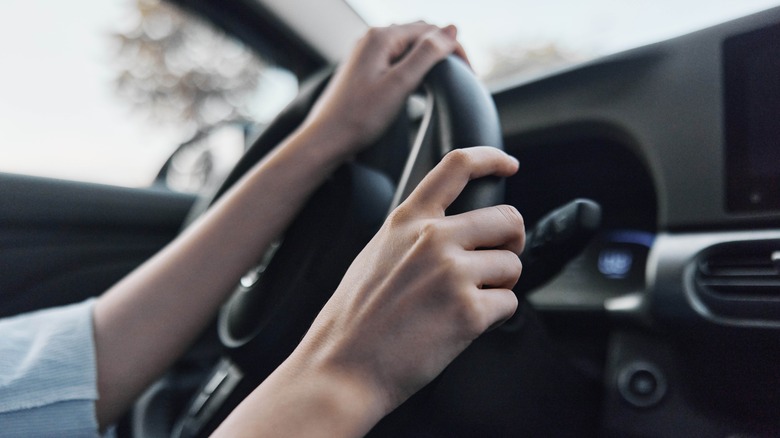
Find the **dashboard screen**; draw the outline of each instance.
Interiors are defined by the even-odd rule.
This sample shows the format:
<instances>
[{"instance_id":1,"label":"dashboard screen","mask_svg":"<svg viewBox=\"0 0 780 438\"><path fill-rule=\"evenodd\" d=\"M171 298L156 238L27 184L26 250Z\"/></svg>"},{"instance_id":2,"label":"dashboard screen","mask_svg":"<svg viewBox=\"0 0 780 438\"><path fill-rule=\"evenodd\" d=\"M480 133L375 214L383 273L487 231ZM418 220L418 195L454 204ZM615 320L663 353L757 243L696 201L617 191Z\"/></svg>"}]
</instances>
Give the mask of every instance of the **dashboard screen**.
<instances>
[{"instance_id":1,"label":"dashboard screen","mask_svg":"<svg viewBox=\"0 0 780 438\"><path fill-rule=\"evenodd\" d=\"M725 39L723 44L725 104L727 208L731 211L780 210L780 24Z\"/></svg>"}]
</instances>

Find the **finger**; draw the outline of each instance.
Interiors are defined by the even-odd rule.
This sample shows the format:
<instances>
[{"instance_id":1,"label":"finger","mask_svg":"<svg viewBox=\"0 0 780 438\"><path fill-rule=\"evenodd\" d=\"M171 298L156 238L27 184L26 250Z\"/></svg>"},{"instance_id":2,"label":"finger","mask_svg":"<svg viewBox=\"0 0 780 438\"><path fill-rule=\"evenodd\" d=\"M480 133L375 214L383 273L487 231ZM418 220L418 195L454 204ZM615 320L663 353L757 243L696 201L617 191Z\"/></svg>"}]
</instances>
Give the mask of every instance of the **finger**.
<instances>
[{"instance_id":1,"label":"finger","mask_svg":"<svg viewBox=\"0 0 780 438\"><path fill-rule=\"evenodd\" d=\"M413 205L415 209L438 215L443 215L445 210L457 197L470 180L489 175L504 176L509 176L515 173L518 168L517 160L497 148L486 146L480 146L453 150L445 155L441 162L431 170L410 195L406 203Z\"/></svg>"},{"instance_id":2,"label":"finger","mask_svg":"<svg viewBox=\"0 0 780 438\"><path fill-rule=\"evenodd\" d=\"M425 34L437 30L441 31L455 43L454 48L452 53L459 57L471 66L470 62L464 48L457 40L458 31L457 27L451 24L441 28L429 24L423 21L416 22L403 25L393 25L389 27L398 32L397 38L403 38L407 44L411 44ZM403 55L403 53L399 53L398 56Z\"/></svg>"},{"instance_id":3,"label":"finger","mask_svg":"<svg viewBox=\"0 0 780 438\"><path fill-rule=\"evenodd\" d=\"M393 25L382 28L371 28L365 37L368 43L378 47L384 47L388 52L387 62L394 63L404 55L415 42L429 32L436 31L439 27L421 21L399 25Z\"/></svg>"},{"instance_id":4,"label":"finger","mask_svg":"<svg viewBox=\"0 0 780 438\"><path fill-rule=\"evenodd\" d=\"M473 68L469 59L461 43L457 42L453 53L464 61L469 67L473 69Z\"/></svg>"},{"instance_id":5,"label":"finger","mask_svg":"<svg viewBox=\"0 0 780 438\"><path fill-rule=\"evenodd\" d=\"M486 324L482 331L486 331L499 325L509 319L516 312L518 305L518 299L512 290L500 288L494 289L480 289L475 291L477 303L480 303L483 310L483 317Z\"/></svg>"},{"instance_id":6,"label":"finger","mask_svg":"<svg viewBox=\"0 0 780 438\"><path fill-rule=\"evenodd\" d=\"M471 211L452 216L446 218L445 225L453 230L449 235L453 235L459 245L468 250L473 250L481 248L490 248L505 249L518 255L522 252L525 242L525 232L523 216L511 205L500 205Z\"/></svg>"},{"instance_id":7,"label":"finger","mask_svg":"<svg viewBox=\"0 0 780 438\"><path fill-rule=\"evenodd\" d=\"M491 289L495 288L506 289L512 289L517 282L522 272L522 264L517 254L506 250L480 250L476 251L468 251L464 257L473 282L481 289Z\"/></svg>"},{"instance_id":8,"label":"finger","mask_svg":"<svg viewBox=\"0 0 780 438\"><path fill-rule=\"evenodd\" d=\"M411 48L392 68L389 78L401 84L404 92L411 92L422 80L425 75L433 66L455 50L457 42L447 34L445 30L435 28L414 40Z\"/></svg>"},{"instance_id":9,"label":"finger","mask_svg":"<svg viewBox=\"0 0 780 438\"><path fill-rule=\"evenodd\" d=\"M452 25L445 26L443 29L447 35L455 41L455 47L453 53L460 58L471 68L471 64L461 43L457 41L458 30L456 26Z\"/></svg>"}]
</instances>

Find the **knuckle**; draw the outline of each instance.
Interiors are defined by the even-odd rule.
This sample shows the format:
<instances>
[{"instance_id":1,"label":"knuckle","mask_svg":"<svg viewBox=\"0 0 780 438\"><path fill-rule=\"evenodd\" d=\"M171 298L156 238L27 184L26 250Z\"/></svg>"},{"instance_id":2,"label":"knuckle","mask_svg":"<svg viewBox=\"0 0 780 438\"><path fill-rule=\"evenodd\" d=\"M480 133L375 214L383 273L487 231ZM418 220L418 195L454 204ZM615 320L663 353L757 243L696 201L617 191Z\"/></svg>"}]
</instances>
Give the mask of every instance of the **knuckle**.
<instances>
[{"instance_id":1,"label":"knuckle","mask_svg":"<svg viewBox=\"0 0 780 438\"><path fill-rule=\"evenodd\" d=\"M509 275L515 284L518 281L522 273L522 267L523 269L522 263L519 257L515 254L510 252L508 255L510 262L509 267L510 271Z\"/></svg>"},{"instance_id":2,"label":"knuckle","mask_svg":"<svg viewBox=\"0 0 780 438\"><path fill-rule=\"evenodd\" d=\"M446 167L456 169L466 169L472 167L472 158L470 154L464 149L454 149L446 154L442 160L443 163Z\"/></svg>"},{"instance_id":3,"label":"knuckle","mask_svg":"<svg viewBox=\"0 0 780 438\"><path fill-rule=\"evenodd\" d=\"M511 250L517 254L521 253L525 244L525 229L524 220L522 216L514 206L503 204L494 207L500 214L506 223L509 232L507 241L506 248Z\"/></svg>"},{"instance_id":4,"label":"knuckle","mask_svg":"<svg viewBox=\"0 0 780 438\"><path fill-rule=\"evenodd\" d=\"M518 256L517 261L517 267L515 283L517 283L517 282L521 276L523 271L523 266L522 262Z\"/></svg>"},{"instance_id":5,"label":"knuckle","mask_svg":"<svg viewBox=\"0 0 780 438\"><path fill-rule=\"evenodd\" d=\"M427 246L428 245L433 245L437 244L442 241L444 232L442 225L438 221L430 220L423 223L420 228L420 241Z\"/></svg>"},{"instance_id":6,"label":"knuckle","mask_svg":"<svg viewBox=\"0 0 780 438\"><path fill-rule=\"evenodd\" d=\"M509 225L515 229L519 232L524 229L524 220L522 216L516 208L511 205L503 204L494 207L501 213L501 215L505 218Z\"/></svg>"},{"instance_id":7,"label":"knuckle","mask_svg":"<svg viewBox=\"0 0 780 438\"><path fill-rule=\"evenodd\" d=\"M376 27L371 27L365 34L364 38L367 42L372 43L382 41L388 28Z\"/></svg>"},{"instance_id":8,"label":"knuckle","mask_svg":"<svg viewBox=\"0 0 780 438\"><path fill-rule=\"evenodd\" d=\"M509 250L502 250L501 253L500 258L497 262L496 267L499 271L494 279L495 283L483 284L479 287L498 288L505 288L509 289L513 288L521 276L522 270L522 264L517 254Z\"/></svg>"},{"instance_id":9,"label":"knuckle","mask_svg":"<svg viewBox=\"0 0 780 438\"><path fill-rule=\"evenodd\" d=\"M462 272L458 260L450 254L440 253L436 258L436 266L442 277L442 284L448 284L453 288L457 288L462 280Z\"/></svg>"},{"instance_id":10,"label":"knuckle","mask_svg":"<svg viewBox=\"0 0 780 438\"><path fill-rule=\"evenodd\" d=\"M434 56L446 53L447 49L440 38L437 37L437 33L429 33L421 39L419 43L420 49L427 55L432 55Z\"/></svg>"},{"instance_id":11,"label":"knuckle","mask_svg":"<svg viewBox=\"0 0 780 438\"><path fill-rule=\"evenodd\" d=\"M423 255L422 260L426 260L430 269L439 280L438 283L449 285L448 289L455 290L459 289L468 279L469 268L459 251L454 251L450 234L445 225L436 220L428 220L419 227L416 249Z\"/></svg>"},{"instance_id":12,"label":"knuckle","mask_svg":"<svg viewBox=\"0 0 780 438\"><path fill-rule=\"evenodd\" d=\"M392 211L388 216L386 220L386 224L391 228L398 228L403 226L408 223L413 215L413 212L409 208L402 204Z\"/></svg>"}]
</instances>

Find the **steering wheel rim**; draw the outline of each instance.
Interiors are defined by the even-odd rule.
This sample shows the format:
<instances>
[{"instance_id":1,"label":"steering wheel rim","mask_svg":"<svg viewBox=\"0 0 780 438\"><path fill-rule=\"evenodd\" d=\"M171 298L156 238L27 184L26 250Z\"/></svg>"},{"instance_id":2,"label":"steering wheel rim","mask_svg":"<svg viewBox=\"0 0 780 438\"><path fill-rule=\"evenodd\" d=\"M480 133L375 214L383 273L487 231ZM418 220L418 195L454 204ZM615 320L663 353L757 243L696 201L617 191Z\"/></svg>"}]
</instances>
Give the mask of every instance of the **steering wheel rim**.
<instances>
[{"instance_id":1,"label":"steering wheel rim","mask_svg":"<svg viewBox=\"0 0 780 438\"><path fill-rule=\"evenodd\" d=\"M241 382L206 421L197 421L202 425L208 423L213 427L288 356L337 285L352 260L378 229L389 212L404 200L426 173L447 153L455 148L485 145L503 148L500 124L492 97L461 58L450 56L436 65L426 76L421 87L426 103L426 110L398 183L375 169L353 162L345 164L316 192L286 232L283 241L271 248L260 263L242 283L221 310L218 321L219 336L230 364L242 372ZM296 100L281 113L247 152L213 196L195 208L191 218L199 215L277 144L301 123L332 75L332 68L319 74L305 84ZM488 177L470 182L446 213L453 214L500 203L504 197L503 179ZM324 243L311 241L323 234L330 234L331 241ZM328 259L327 269L320 266L318 261ZM301 264L293 270L288 265Z\"/></svg>"}]
</instances>

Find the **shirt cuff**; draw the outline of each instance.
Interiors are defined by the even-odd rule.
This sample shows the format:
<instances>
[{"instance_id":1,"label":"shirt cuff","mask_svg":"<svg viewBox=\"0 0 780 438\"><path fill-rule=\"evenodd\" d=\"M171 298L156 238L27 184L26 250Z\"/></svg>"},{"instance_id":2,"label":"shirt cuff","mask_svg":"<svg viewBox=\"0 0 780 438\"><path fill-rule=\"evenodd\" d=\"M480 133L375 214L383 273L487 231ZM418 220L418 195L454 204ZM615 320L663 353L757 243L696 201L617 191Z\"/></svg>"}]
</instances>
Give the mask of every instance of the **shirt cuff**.
<instances>
[{"instance_id":1,"label":"shirt cuff","mask_svg":"<svg viewBox=\"0 0 780 438\"><path fill-rule=\"evenodd\" d=\"M24 314L0 320L0 418L25 417L28 423L53 422L52 412L59 412L71 405L76 407L73 414L80 418L80 423L90 423L89 427L97 432L97 423L94 410L94 401L98 398L93 323L94 298L81 303ZM60 416L60 421L73 421L77 418L64 419ZM37 417L38 421L33 421L30 416Z\"/></svg>"}]
</instances>

